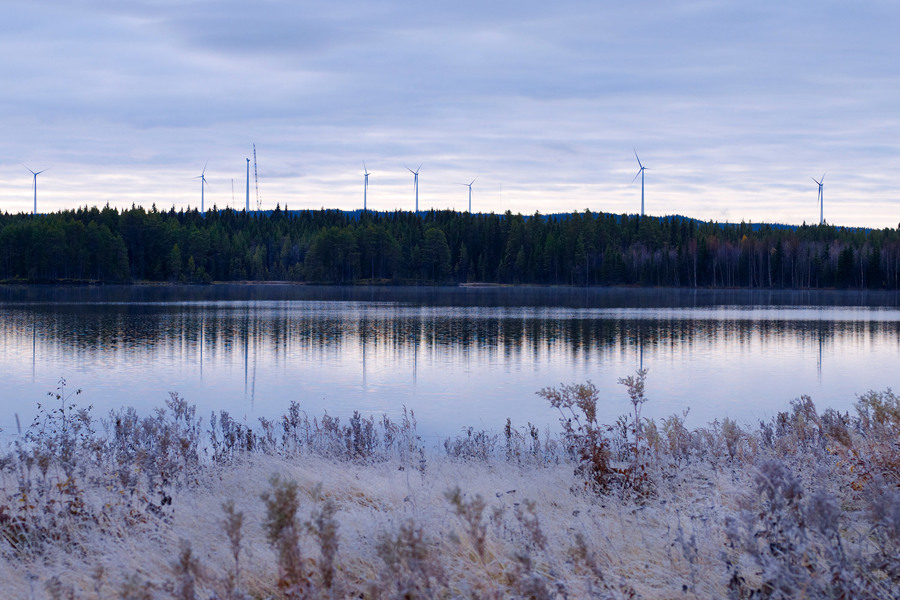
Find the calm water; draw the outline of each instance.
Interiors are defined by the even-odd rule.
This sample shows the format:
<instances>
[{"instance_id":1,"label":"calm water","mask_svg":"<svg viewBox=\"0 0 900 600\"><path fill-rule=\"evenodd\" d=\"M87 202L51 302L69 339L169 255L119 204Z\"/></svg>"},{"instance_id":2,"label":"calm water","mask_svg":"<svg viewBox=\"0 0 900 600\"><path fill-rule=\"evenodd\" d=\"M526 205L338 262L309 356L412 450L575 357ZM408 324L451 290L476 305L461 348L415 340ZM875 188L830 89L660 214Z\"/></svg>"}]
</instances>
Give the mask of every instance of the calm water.
<instances>
[{"instance_id":1,"label":"calm water","mask_svg":"<svg viewBox=\"0 0 900 600\"><path fill-rule=\"evenodd\" d=\"M197 405L202 416L223 408L240 420L279 416L294 399L311 415L400 414L404 406L414 410L422 432L434 438L459 433L464 426L501 430L508 416L517 424L555 425L557 416L534 392L544 387L590 379L603 391L602 419L610 421L630 408L625 391L616 381L642 365L649 368L647 416L660 417L690 409L688 424L695 427L726 415L749 424L785 408L791 399L809 393L819 406L850 410L858 392L900 386L900 311L896 294L852 293L472 288L334 288L291 286L126 287L74 288L0 286L0 428L14 430L16 413L25 426L62 376L71 390L82 389L78 404L93 405L98 416L126 404L150 413L174 390Z\"/></svg>"}]
</instances>

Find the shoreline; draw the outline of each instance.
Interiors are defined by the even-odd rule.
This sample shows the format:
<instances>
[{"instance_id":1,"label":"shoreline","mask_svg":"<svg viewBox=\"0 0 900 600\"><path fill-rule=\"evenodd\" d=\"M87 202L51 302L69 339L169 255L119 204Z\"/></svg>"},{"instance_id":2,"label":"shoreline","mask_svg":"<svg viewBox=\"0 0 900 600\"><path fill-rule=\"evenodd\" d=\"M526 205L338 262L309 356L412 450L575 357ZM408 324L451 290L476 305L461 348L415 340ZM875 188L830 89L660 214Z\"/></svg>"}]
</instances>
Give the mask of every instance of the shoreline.
<instances>
[{"instance_id":1,"label":"shoreline","mask_svg":"<svg viewBox=\"0 0 900 600\"><path fill-rule=\"evenodd\" d=\"M900 289L895 290L883 289L861 289L826 287L746 287L608 285L532 284L515 284L484 282L447 283L441 284L406 281L383 280L376 282L364 281L341 283L280 280L248 280L197 282L180 282L145 280L121 282L94 280L58 280L50 281L0 280L0 287L58 287L62 288L73 287L154 287L169 288L182 287L197 288L235 286L249 287L256 286L269 286L348 289L357 288L412 288L441 290L446 289L493 289L582 290L636 290L659 291L668 290L682 292L696 291L731 292L811 292L862 294L891 294L900 293Z\"/></svg>"}]
</instances>

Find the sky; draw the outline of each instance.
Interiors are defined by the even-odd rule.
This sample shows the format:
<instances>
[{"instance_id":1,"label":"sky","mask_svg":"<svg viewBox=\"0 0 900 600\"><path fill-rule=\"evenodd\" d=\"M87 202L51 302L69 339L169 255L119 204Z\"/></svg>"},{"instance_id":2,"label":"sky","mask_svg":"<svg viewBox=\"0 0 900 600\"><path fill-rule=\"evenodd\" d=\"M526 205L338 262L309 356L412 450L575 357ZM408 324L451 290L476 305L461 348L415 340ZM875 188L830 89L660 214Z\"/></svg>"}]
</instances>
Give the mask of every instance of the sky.
<instances>
[{"instance_id":1,"label":"sky","mask_svg":"<svg viewBox=\"0 0 900 600\"><path fill-rule=\"evenodd\" d=\"M413 171L419 166L419 208L466 210L471 180L473 212L551 213L580 211L640 213L641 186L635 149L645 167L645 213L734 222L818 223L817 183L824 172L825 221L840 226L897 227L900 220L900 35L900 3L889 1L774 0L497 1L296 1L89 0L0 2L0 212L30 212L33 207L33 171L48 169L37 177L39 213L86 206L185 208L201 205L200 173L206 171L205 207L245 206L247 158L251 158L251 207L256 207L252 144L256 144L259 198L262 209L362 208L365 165L369 172L368 209L414 210Z\"/></svg>"}]
</instances>

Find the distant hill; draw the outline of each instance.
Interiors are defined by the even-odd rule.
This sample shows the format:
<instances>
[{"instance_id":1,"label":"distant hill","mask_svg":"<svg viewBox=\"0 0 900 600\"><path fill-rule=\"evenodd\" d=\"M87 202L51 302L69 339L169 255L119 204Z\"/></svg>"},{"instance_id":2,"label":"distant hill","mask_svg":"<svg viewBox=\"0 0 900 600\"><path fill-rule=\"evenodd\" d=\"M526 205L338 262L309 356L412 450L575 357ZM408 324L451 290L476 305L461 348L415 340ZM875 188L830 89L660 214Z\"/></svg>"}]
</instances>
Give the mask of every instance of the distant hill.
<instances>
[{"instance_id":1,"label":"distant hill","mask_svg":"<svg viewBox=\"0 0 900 600\"><path fill-rule=\"evenodd\" d=\"M673 219L679 222L685 221L697 224L715 224L723 228L735 225L734 223L713 221L714 222L705 221L682 215L677 214L661 216L645 215L645 219L669 220ZM329 209L317 209L321 210L333 210L346 215L350 219L358 222L363 214L374 215L384 217L395 214L396 211L377 211L358 209L351 210ZM767 228L793 230L806 225L798 225L778 223L745 223L755 231L759 231ZM575 213L537 213L543 221L554 220L561 221L570 219ZM593 213L599 215L613 215L620 223L622 218L635 218L637 214L597 213ZM860 228L836 226L838 230L864 231L866 232L873 231L869 228ZM285 211L285 214L297 215L303 213L312 212L308 209ZM262 210L251 213L263 216L271 216L275 210ZM522 214L522 217L526 220L536 217L535 215ZM472 215L484 217L495 213L476 213ZM497 216L503 219L507 214L498 212ZM426 214L433 211L420 211L420 214Z\"/></svg>"}]
</instances>

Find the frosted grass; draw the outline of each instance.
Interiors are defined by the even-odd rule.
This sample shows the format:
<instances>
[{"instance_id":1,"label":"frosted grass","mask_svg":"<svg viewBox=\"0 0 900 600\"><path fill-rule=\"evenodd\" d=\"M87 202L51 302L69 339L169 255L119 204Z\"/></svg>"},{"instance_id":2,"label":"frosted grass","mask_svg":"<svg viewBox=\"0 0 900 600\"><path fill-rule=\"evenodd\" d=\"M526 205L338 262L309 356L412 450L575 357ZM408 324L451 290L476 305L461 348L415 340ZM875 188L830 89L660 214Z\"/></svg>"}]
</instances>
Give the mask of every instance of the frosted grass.
<instances>
[{"instance_id":1,"label":"frosted grass","mask_svg":"<svg viewBox=\"0 0 900 600\"><path fill-rule=\"evenodd\" d=\"M588 477L570 439L511 424L499 435L470 432L428 449L417 434L414 414L399 420L309 418L296 408L277 422L263 422L252 431L221 414L206 424L176 395L152 417L122 410L95 421L61 385L55 404L3 455L0 472L0 576L7 598L588 598L743 598L896 597L900 576L900 402L891 391L860 395L855 416L827 411L820 415L805 397L753 432L726 420L689 432L678 415L659 422L625 416L602 432L609 451L604 490ZM273 512L264 501L280 486L297 491L296 513L280 506L298 533L293 572L270 534ZM237 566L224 522L227 501L243 516ZM333 572L327 570L327 548L333 549ZM641 487L628 477L646 472Z\"/></svg>"}]
</instances>

